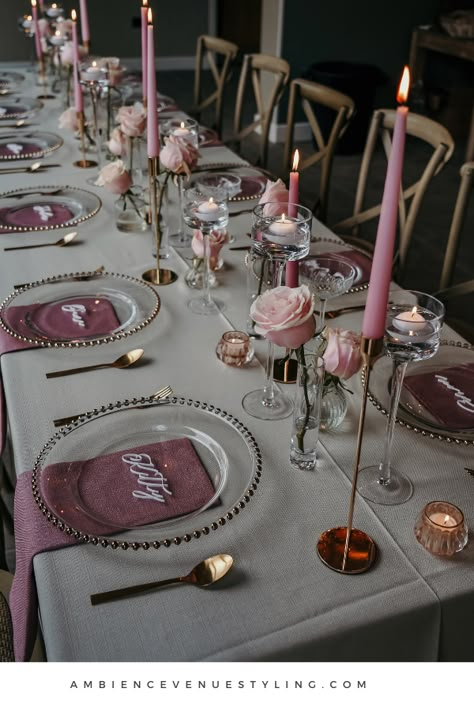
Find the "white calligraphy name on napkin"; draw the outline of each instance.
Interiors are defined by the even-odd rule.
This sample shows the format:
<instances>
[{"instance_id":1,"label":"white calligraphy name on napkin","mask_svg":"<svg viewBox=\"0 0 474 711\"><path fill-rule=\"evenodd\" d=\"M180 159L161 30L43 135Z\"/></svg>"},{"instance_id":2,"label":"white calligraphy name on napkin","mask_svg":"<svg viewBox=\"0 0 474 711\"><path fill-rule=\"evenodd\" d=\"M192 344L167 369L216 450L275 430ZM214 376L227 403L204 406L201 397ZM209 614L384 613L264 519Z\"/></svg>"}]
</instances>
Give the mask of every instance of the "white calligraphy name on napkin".
<instances>
[{"instance_id":1,"label":"white calligraphy name on napkin","mask_svg":"<svg viewBox=\"0 0 474 711\"><path fill-rule=\"evenodd\" d=\"M85 327L86 323L80 315L81 314L86 314L86 309L84 305L80 304L67 304L61 306L61 311L72 314L72 321L81 327Z\"/></svg>"},{"instance_id":2,"label":"white calligraphy name on napkin","mask_svg":"<svg viewBox=\"0 0 474 711\"><path fill-rule=\"evenodd\" d=\"M9 143L8 142L7 147L8 150L16 155L20 154L23 150L23 145L14 143Z\"/></svg>"},{"instance_id":3,"label":"white calligraphy name on napkin","mask_svg":"<svg viewBox=\"0 0 474 711\"><path fill-rule=\"evenodd\" d=\"M161 503L165 503L165 497L160 491L172 496L172 492L168 489L168 480L164 476L155 466L150 456L145 453L127 453L122 456L122 461L130 467L130 472L136 476L138 485L144 487L145 491L141 490L134 490L132 493L135 498L146 499L152 499Z\"/></svg>"},{"instance_id":4,"label":"white calligraphy name on napkin","mask_svg":"<svg viewBox=\"0 0 474 711\"><path fill-rule=\"evenodd\" d=\"M7 112L7 109L3 107L0 107L0 116L4 116Z\"/></svg>"},{"instance_id":5,"label":"white calligraphy name on napkin","mask_svg":"<svg viewBox=\"0 0 474 711\"><path fill-rule=\"evenodd\" d=\"M34 206L33 209L38 215L41 221L46 222L53 216L53 211L51 206L47 205L41 205L37 206Z\"/></svg>"}]
</instances>

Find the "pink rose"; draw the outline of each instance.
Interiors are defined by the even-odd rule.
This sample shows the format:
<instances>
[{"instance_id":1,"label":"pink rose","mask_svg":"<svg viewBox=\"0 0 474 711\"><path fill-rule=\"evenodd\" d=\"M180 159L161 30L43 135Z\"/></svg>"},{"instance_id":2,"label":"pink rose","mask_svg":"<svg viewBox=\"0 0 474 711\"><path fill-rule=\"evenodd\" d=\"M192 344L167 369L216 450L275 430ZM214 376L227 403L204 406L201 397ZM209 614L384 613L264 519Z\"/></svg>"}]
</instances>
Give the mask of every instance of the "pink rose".
<instances>
[{"instance_id":1,"label":"pink rose","mask_svg":"<svg viewBox=\"0 0 474 711\"><path fill-rule=\"evenodd\" d=\"M258 204L273 203L266 206L263 214L269 216L280 215L283 213L287 214L288 212L289 192L282 180L280 179L274 182L268 180L266 184L265 190L260 199Z\"/></svg>"},{"instance_id":2,"label":"pink rose","mask_svg":"<svg viewBox=\"0 0 474 711\"><path fill-rule=\"evenodd\" d=\"M116 160L104 166L100 172L96 184L105 188L110 192L114 194L121 194L125 193L130 189L132 182L130 175L129 175L122 160Z\"/></svg>"},{"instance_id":3,"label":"pink rose","mask_svg":"<svg viewBox=\"0 0 474 711\"><path fill-rule=\"evenodd\" d=\"M165 169L173 173L190 175L192 170L195 166L200 155L198 150L192 144L180 139L175 136L170 136L165 138L165 146L160 153L160 161Z\"/></svg>"},{"instance_id":4,"label":"pink rose","mask_svg":"<svg viewBox=\"0 0 474 711\"><path fill-rule=\"evenodd\" d=\"M122 158L126 156L127 150L127 143L126 138L119 128L115 128L111 133L109 141L106 143L107 147L111 154L118 156Z\"/></svg>"},{"instance_id":5,"label":"pink rose","mask_svg":"<svg viewBox=\"0 0 474 711\"><path fill-rule=\"evenodd\" d=\"M277 345L282 347L295 349L310 340L315 333L314 304L314 298L306 284L296 288L284 287L279 287L269 290L255 299L250 310L250 315L255 324L255 331Z\"/></svg>"},{"instance_id":6,"label":"pink rose","mask_svg":"<svg viewBox=\"0 0 474 711\"><path fill-rule=\"evenodd\" d=\"M38 21L38 26L41 37L45 37L51 34L51 30L49 24L49 23L46 19L42 18L41 17Z\"/></svg>"},{"instance_id":7,"label":"pink rose","mask_svg":"<svg viewBox=\"0 0 474 711\"><path fill-rule=\"evenodd\" d=\"M117 113L117 120L120 124L120 129L125 136L135 137L143 135L146 128L147 118L146 110L141 102L137 102L132 106L122 106Z\"/></svg>"},{"instance_id":8,"label":"pink rose","mask_svg":"<svg viewBox=\"0 0 474 711\"><path fill-rule=\"evenodd\" d=\"M348 379L360 369L362 362L360 351L360 338L358 334L349 330L326 328L327 345L324 354L325 367L326 371L342 379Z\"/></svg>"},{"instance_id":9,"label":"pink rose","mask_svg":"<svg viewBox=\"0 0 474 711\"><path fill-rule=\"evenodd\" d=\"M60 37L66 37L71 35L72 31L73 23L71 19L63 19L56 24L56 32L59 32Z\"/></svg>"},{"instance_id":10,"label":"pink rose","mask_svg":"<svg viewBox=\"0 0 474 711\"><path fill-rule=\"evenodd\" d=\"M61 55L61 63L68 66L72 66L74 62L74 46L72 42L68 41L62 46L60 51ZM84 46L79 46L78 49L80 58L84 57L86 52Z\"/></svg>"},{"instance_id":11,"label":"pink rose","mask_svg":"<svg viewBox=\"0 0 474 711\"><path fill-rule=\"evenodd\" d=\"M67 109L60 115L58 124L60 128L72 131L77 131L79 128L77 121L77 115L74 106Z\"/></svg>"},{"instance_id":12,"label":"pink rose","mask_svg":"<svg viewBox=\"0 0 474 711\"><path fill-rule=\"evenodd\" d=\"M229 240L229 236L226 230L213 229L209 235L209 246L210 260L209 258L210 267L213 271L218 266L219 260L219 255L222 248ZM202 258L204 255L203 235L201 230L194 230L191 245L193 252L198 258Z\"/></svg>"}]
</instances>

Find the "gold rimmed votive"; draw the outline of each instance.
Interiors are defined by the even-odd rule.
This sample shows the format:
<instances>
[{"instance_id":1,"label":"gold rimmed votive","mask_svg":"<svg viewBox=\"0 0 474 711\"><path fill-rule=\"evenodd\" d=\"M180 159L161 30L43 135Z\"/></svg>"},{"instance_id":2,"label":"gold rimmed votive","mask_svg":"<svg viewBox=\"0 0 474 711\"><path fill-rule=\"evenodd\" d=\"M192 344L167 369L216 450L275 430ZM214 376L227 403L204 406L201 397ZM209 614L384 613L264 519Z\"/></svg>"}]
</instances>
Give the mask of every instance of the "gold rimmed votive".
<instances>
[{"instance_id":1,"label":"gold rimmed votive","mask_svg":"<svg viewBox=\"0 0 474 711\"><path fill-rule=\"evenodd\" d=\"M228 366L241 367L248 363L252 359L254 351L252 343L247 333L240 331L228 331L223 334L216 348L216 353L219 359Z\"/></svg>"},{"instance_id":2,"label":"gold rimmed votive","mask_svg":"<svg viewBox=\"0 0 474 711\"><path fill-rule=\"evenodd\" d=\"M468 539L468 530L464 520L463 512L456 506L448 502L440 501L432 501L427 504L419 515L415 525L415 535L418 541L432 554L442 556L450 556L460 551L466 546Z\"/></svg>"}]
</instances>

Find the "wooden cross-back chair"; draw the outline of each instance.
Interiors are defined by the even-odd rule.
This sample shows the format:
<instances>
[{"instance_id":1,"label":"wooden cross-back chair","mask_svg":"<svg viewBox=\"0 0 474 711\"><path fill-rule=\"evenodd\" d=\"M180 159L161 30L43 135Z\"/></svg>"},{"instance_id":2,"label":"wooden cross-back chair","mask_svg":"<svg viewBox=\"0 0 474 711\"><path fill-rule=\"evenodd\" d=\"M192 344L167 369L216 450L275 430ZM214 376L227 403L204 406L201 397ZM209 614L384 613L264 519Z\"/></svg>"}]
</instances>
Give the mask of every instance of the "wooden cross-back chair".
<instances>
[{"instance_id":1,"label":"wooden cross-back chair","mask_svg":"<svg viewBox=\"0 0 474 711\"><path fill-rule=\"evenodd\" d=\"M194 105L190 111L199 120L203 111L214 105L214 121L211 126L221 137L222 131L224 88L230 78L233 65L240 49L236 44L220 38L206 35L200 35L197 41L194 88ZM203 96L202 77L203 65L206 58L214 81L215 88L208 96Z\"/></svg>"},{"instance_id":2,"label":"wooden cross-back chair","mask_svg":"<svg viewBox=\"0 0 474 711\"><path fill-rule=\"evenodd\" d=\"M329 188L333 159L338 141L344 133L354 113L355 103L350 97L340 92L318 83L304 79L297 78L290 82L286 137L284 151L284 169L287 173L291 168L291 162L294 140L295 111L299 101L309 123L316 146L316 150L310 155L301 160L298 167L300 172L317 163L321 162L321 172L319 194L317 201L313 207L313 211L322 222L326 222L327 217ZM315 105L323 107L325 116L330 124L329 130L324 130L328 138L324 138L320 124L314 110Z\"/></svg>"},{"instance_id":3,"label":"wooden cross-back chair","mask_svg":"<svg viewBox=\"0 0 474 711\"><path fill-rule=\"evenodd\" d=\"M402 279L415 223L425 194L432 178L441 171L453 154L455 145L450 133L444 126L424 116L409 112L407 120L407 135L422 141L433 148L419 179L406 188L401 187L399 204L398 249L396 254L397 278ZM381 109L374 112L370 126L360 168L353 215L335 225L332 229L342 235L349 242L373 251L373 244L359 238L359 229L362 224L379 216L381 208L380 204L364 210L363 206L371 164L378 138L381 137L385 153L388 159L392 143L391 139L396 119L396 110ZM405 149L405 166L410 160L410 148L408 144Z\"/></svg>"},{"instance_id":4,"label":"wooden cross-back chair","mask_svg":"<svg viewBox=\"0 0 474 711\"><path fill-rule=\"evenodd\" d=\"M290 74L290 66L286 60L272 55L264 54L246 54L244 58L237 91L234 119L234 132L229 141L240 152L240 142L258 128L260 132L260 146L257 164L266 167L268 152L268 140L272 115L282 96L285 88L288 83ZM245 89L250 76L257 112L257 119L246 126L242 127L242 118ZM262 81L269 81L269 77L274 82L265 99L262 90Z\"/></svg>"}]
</instances>

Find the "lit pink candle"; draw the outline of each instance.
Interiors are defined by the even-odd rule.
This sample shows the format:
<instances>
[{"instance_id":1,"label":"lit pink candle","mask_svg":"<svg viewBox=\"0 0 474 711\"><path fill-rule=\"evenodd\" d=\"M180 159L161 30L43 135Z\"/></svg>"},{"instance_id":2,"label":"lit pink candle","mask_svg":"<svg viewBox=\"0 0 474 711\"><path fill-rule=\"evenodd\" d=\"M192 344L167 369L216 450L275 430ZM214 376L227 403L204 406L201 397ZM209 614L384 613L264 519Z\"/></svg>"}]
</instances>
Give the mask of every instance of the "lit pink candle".
<instances>
[{"instance_id":1,"label":"lit pink candle","mask_svg":"<svg viewBox=\"0 0 474 711\"><path fill-rule=\"evenodd\" d=\"M364 316L362 331L363 337L376 339L384 337L385 326L395 240L403 163L408 107L400 105L397 109L390 156L388 164L371 272L367 300ZM410 80L409 69L405 67L396 100L401 103L407 100Z\"/></svg>"},{"instance_id":2,"label":"lit pink candle","mask_svg":"<svg viewBox=\"0 0 474 711\"><path fill-rule=\"evenodd\" d=\"M289 198L288 217L297 217L296 207L292 206L298 204L299 196L299 175L298 171L299 157L299 151L296 149L294 153L293 164L289 177ZM286 266L285 275L285 284L289 287L299 287L299 269L297 261L289 261Z\"/></svg>"},{"instance_id":3,"label":"lit pink candle","mask_svg":"<svg viewBox=\"0 0 474 711\"><path fill-rule=\"evenodd\" d=\"M148 0L144 0L141 9L141 40L142 62L142 87L144 104L146 103L147 95L147 32Z\"/></svg>"},{"instance_id":4,"label":"lit pink candle","mask_svg":"<svg viewBox=\"0 0 474 711\"><path fill-rule=\"evenodd\" d=\"M40 10L43 14L44 12L44 0L39 0L39 4Z\"/></svg>"},{"instance_id":5,"label":"lit pink candle","mask_svg":"<svg viewBox=\"0 0 474 711\"><path fill-rule=\"evenodd\" d=\"M41 36L39 27L38 16L37 0L31 0L32 11L33 27L34 25L35 44L36 52L38 60L41 61L42 57Z\"/></svg>"},{"instance_id":6,"label":"lit pink candle","mask_svg":"<svg viewBox=\"0 0 474 711\"><path fill-rule=\"evenodd\" d=\"M79 79L79 53L78 46L77 23L77 15L74 9L71 11L72 27L72 36L74 60L73 67L74 89L74 100L76 113L83 112L84 107L83 104L83 99L82 88Z\"/></svg>"},{"instance_id":7,"label":"lit pink candle","mask_svg":"<svg viewBox=\"0 0 474 711\"><path fill-rule=\"evenodd\" d=\"M86 45L90 42L90 34L88 16L87 4L87 0L79 0L80 4L80 11L81 29L82 43Z\"/></svg>"},{"instance_id":8,"label":"lit pink candle","mask_svg":"<svg viewBox=\"0 0 474 711\"><path fill-rule=\"evenodd\" d=\"M147 99L148 103L147 110L147 153L149 158L159 157L159 133L158 124L157 101L154 48L154 28L152 22L152 12L149 8L148 13L147 42Z\"/></svg>"},{"instance_id":9,"label":"lit pink candle","mask_svg":"<svg viewBox=\"0 0 474 711\"><path fill-rule=\"evenodd\" d=\"M78 38L77 27L77 14L75 9L71 10L72 30L72 40L73 46L74 64L80 61L79 50Z\"/></svg>"}]
</instances>

